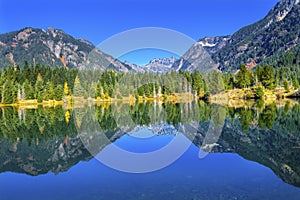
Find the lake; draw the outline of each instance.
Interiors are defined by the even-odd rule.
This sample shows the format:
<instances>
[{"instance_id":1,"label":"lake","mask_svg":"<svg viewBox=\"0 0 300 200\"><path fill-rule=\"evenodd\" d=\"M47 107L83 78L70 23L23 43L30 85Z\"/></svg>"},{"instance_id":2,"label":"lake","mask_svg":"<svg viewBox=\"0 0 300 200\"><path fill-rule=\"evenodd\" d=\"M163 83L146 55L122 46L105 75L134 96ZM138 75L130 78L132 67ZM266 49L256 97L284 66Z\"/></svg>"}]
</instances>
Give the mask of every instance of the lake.
<instances>
[{"instance_id":1,"label":"lake","mask_svg":"<svg viewBox=\"0 0 300 200\"><path fill-rule=\"evenodd\" d=\"M202 102L171 103L149 102L132 104L126 103L103 103L96 105L78 105L71 109L63 106L52 108L34 107L28 108L6 107L0 108L0 186L1 200L16 199L73 199L203 199L300 199L300 106L298 100L286 100L279 102L266 102L260 101L224 106Z\"/></svg>"}]
</instances>

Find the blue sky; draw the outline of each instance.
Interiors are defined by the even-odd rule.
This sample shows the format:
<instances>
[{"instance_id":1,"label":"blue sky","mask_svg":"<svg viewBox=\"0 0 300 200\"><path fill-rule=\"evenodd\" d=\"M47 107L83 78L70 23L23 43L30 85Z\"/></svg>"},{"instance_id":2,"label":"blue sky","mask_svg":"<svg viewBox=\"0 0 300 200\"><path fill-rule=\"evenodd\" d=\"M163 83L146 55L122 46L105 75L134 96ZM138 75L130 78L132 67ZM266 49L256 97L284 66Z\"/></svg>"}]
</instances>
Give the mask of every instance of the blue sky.
<instances>
[{"instance_id":1,"label":"blue sky","mask_svg":"<svg viewBox=\"0 0 300 200\"><path fill-rule=\"evenodd\" d=\"M183 33L196 40L205 36L229 35L233 33L243 26L250 24L264 17L268 12L279 0L186 0L182 1L170 0L83 0L74 1L54 0L50 1L42 0L0 0L0 33L3 33L27 27L45 28L52 27L63 30L67 33L77 38L85 38L96 45L113 35L129 29L144 27L160 27L172 29Z\"/></svg>"}]
</instances>

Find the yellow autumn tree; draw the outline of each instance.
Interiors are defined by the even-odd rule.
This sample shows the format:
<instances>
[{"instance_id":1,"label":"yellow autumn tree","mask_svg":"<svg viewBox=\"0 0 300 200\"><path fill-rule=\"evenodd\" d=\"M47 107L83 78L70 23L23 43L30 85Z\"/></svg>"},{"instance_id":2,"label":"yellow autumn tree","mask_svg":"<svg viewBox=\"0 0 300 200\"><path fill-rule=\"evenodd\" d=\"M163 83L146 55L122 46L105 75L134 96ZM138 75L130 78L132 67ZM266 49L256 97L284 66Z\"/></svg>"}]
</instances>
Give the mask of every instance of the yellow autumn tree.
<instances>
[{"instance_id":1,"label":"yellow autumn tree","mask_svg":"<svg viewBox=\"0 0 300 200\"><path fill-rule=\"evenodd\" d=\"M68 109L65 114L65 120L68 125L70 118L70 113Z\"/></svg>"},{"instance_id":2,"label":"yellow autumn tree","mask_svg":"<svg viewBox=\"0 0 300 200\"><path fill-rule=\"evenodd\" d=\"M69 89L67 81L65 81L64 84L64 93L66 96L69 95Z\"/></svg>"}]
</instances>

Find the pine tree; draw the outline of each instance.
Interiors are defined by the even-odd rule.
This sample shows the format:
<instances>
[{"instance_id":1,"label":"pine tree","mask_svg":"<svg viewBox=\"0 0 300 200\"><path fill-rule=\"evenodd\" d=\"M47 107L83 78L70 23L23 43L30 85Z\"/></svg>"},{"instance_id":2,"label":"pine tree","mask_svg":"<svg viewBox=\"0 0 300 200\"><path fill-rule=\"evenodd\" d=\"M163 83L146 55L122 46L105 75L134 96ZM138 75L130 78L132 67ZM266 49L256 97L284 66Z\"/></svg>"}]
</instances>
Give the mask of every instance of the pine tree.
<instances>
[{"instance_id":1,"label":"pine tree","mask_svg":"<svg viewBox=\"0 0 300 200\"><path fill-rule=\"evenodd\" d=\"M74 84L73 95L77 97L83 97L85 92L81 84L80 80L78 76L76 76Z\"/></svg>"},{"instance_id":2,"label":"pine tree","mask_svg":"<svg viewBox=\"0 0 300 200\"><path fill-rule=\"evenodd\" d=\"M40 103L43 101L44 97L44 83L42 77L40 73L38 73L37 80L35 86L35 92L36 98L39 104Z\"/></svg>"},{"instance_id":3,"label":"pine tree","mask_svg":"<svg viewBox=\"0 0 300 200\"><path fill-rule=\"evenodd\" d=\"M273 76L275 76L273 68L268 65L265 65L263 69L263 71L261 77L261 82L264 87L268 89L273 89L274 87L275 77Z\"/></svg>"},{"instance_id":4,"label":"pine tree","mask_svg":"<svg viewBox=\"0 0 300 200\"><path fill-rule=\"evenodd\" d=\"M256 97L262 99L264 96L264 90L260 85L256 90Z\"/></svg>"},{"instance_id":5,"label":"pine tree","mask_svg":"<svg viewBox=\"0 0 300 200\"><path fill-rule=\"evenodd\" d=\"M2 102L5 104L12 104L17 102L17 89L16 87L12 81L8 79L3 86L3 97Z\"/></svg>"},{"instance_id":6,"label":"pine tree","mask_svg":"<svg viewBox=\"0 0 300 200\"><path fill-rule=\"evenodd\" d=\"M57 85L54 90L54 99L58 101L62 100L64 93L64 91L62 85Z\"/></svg>"},{"instance_id":7,"label":"pine tree","mask_svg":"<svg viewBox=\"0 0 300 200\"><path fill-rule=\"evenodd\" d=\"M289 84L287 80L285 78L283 81L283 85L286 93L290 92L289 88Z\"/></svg>"},{"instance_id":8,"label":"pine tree","mask_svg":"<svg viewBox=\"0 0 300 200\"><path fill-rule=\"evenodd\" d=\"M240 70L237 75L236 77L236 81L237 87L241 88L245 88L251 85L251 75L249 71L246 67L245 64L242 64L240 68Z\"/></svg>"},{"instance_id":9,"label":"pine tree","mask_svg":"<svg viewBox=\"0 0 300 200\"><path fill-rule=\"evenodd\" d=\"M48 83L47 81L46 87L46 91L43 98L45 100L53 100L54 98L54 85L50 80Z\"/></svg>"},{"instance_id":10,"label":"pine tree","mask_svg":"<svg viewBox=\"0 0 300 200\"><path fill-rule=\"evenodd\" d=\"M35 99L34 98L34 91L27 78L23 84L22 88L24 92L25 96L25 98L24 96L25 100Z\"/></svg>"},{"instance_id":11,"label":"pine tree","mask_svg":"<svg viewBox=\"0 0 300 200\"><path fill-rule=\"evenodd\" d=\"M292 82L293 87L295 90L299 89L299 83L297 78L294 78Z\"/></svg>"},{"instance_id":12,"label":"pine tree","mask_svg":"<svg viewBox=\"0 0 300 200\"><path fill-rule=\"evenodd\" d=\"M258 83L262 81L262 79L263 69L260 65L256 67L255 75L256 77L256 85L258 85Z\"/></svg>"}]
</instances>

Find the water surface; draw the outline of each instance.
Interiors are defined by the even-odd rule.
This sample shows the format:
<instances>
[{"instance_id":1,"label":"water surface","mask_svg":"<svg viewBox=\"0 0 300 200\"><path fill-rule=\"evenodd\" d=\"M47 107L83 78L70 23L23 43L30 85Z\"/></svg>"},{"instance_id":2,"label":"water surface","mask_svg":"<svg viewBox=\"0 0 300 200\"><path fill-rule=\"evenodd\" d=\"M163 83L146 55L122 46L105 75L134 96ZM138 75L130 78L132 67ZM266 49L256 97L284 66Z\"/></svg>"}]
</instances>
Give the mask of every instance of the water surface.
<instances>
[{"instance_id":1,"label":"water surface","mask_svg":"<svg viewBox=\"0 0 300 200\"><path fill-rule=\"evenodd\" d=\"M105 105L69 110L62 107L49 108L25 109L21 110L13 107L2 108L0 126L0 185L1 199L148 199L300 199L300 165L299 161L300 145L300 129L299 125L300 115L300 108L297 101L289 101L282 103L267 104L263 102L257 102L247 108L233 108L211 105L201 102L195 102L183 104L162 104L150 103L131 106L127 104ZM154 172L144 173L126 173L110 168L93 157L94 154L101 157L104 152L114 146L129 152L138 153L147 153L160 150L170 144L177 136L184 142L190 142L190 145L180 158L172 164ZM216 128L214 132L210 131L212 124ZM199 158L200 150L204 156Z\"/></svg>"}]
</instances>

